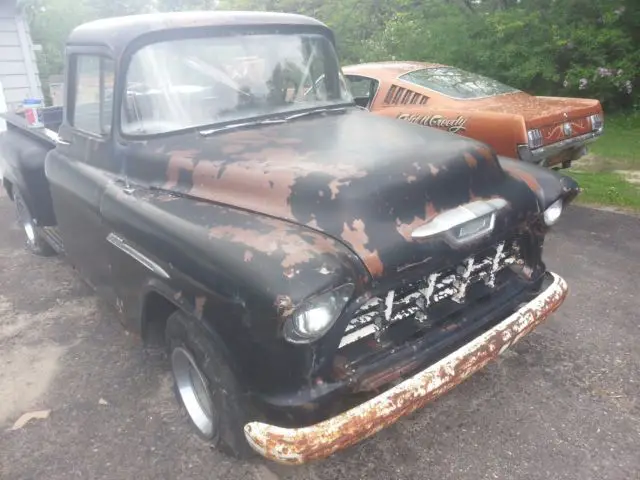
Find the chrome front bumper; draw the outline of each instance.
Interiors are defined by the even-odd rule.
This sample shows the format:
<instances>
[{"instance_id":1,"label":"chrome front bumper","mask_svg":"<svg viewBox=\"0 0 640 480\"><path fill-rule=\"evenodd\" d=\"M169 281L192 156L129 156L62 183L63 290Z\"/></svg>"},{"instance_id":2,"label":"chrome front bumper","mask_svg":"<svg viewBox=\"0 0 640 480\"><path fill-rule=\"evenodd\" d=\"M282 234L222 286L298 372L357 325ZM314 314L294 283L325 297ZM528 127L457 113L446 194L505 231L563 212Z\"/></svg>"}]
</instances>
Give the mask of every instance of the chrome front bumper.
<instances>
[{"instance_id":1,"label":"chrome front bumper","mask_svg":"<svg viewBox=\"0 0 640 480\"><path fill-rule=\"evenodd\" d=\"M552 283L535 298L491 329L471 341L438 362L379 395L341 414L314 425L301 428L284 428L259 422L251 422L245 425L245 435L252 448L265 457L283 464L299 464L323 458L373 435L402 417L422 407L454 387L485 366L535 328L562 304L568 292L567 284L560 276L551 273Z\"/></svg>"},{"instance_id":2,"label":"chrome front bumper","mask_svg":"<svg viewBox=\"0 0 640 480\"><path fill-rule=\"evenodd\" d=\"M557 142L553 144L531 150L527 145L518 145L518 153L521 160L534 163L539 163L544 165L548 159L557 155L568 149L572 149L583 147L594 141L603 134L604 126L599 129L580 136L571 138Z\"/></svg>"}]
</instances>

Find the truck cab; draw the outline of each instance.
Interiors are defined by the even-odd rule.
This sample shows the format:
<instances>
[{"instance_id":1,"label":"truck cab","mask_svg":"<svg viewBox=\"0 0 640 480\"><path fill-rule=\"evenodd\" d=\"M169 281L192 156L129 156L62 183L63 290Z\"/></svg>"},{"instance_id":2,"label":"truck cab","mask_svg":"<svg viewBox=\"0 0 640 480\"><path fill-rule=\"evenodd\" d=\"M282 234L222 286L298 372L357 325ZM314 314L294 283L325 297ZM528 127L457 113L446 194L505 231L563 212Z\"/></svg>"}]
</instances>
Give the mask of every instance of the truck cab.
<instances>
[{"instance_id":1,"label":"truck cab","mask_svg":"<svg viewBox=\"0 0 640 480\"><path fill-rule=\"evenodd\" d=\"M9 127L2 141L8 165L4 185L12 198L29 247L38 253L62 253L94 289L113 303L115 316L147 342L166 345L178 398L200 438L237 456L255 452L281 463L299 463L322 458L367 437L454 387L544 321L564 300L568 287L561 277L547 270L541 256L545 235L579 191L574 181L562 174L499 156L483 143L366 112L357 107L340 71L332 31L319 21L301 15L243 12L188 12L133 16L95 21L76 28L67 39L64 110L43 109L44 128L31 129L19 115L5 115Z\"/></svg>"}]
</instances>

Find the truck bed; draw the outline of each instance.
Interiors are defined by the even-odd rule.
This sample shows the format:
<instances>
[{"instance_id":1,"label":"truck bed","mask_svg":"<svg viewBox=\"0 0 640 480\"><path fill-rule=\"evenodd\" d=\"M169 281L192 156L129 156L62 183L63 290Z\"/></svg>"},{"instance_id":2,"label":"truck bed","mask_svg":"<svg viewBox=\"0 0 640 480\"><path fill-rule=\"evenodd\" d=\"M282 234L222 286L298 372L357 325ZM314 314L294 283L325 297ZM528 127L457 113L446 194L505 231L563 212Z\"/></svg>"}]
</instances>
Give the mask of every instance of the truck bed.
<instances>
[{"instance_id":1,"label":"truck bed","mask_svg":"<svg viewBox=\"0 0 640 480\"><path fill-rule=\"evenodd\" d=\"M39 140L53 147L57 138L58 130L62 122L63 111L61 107L45 107L39 110L44 126L41 128L30 128L27 122L22 114L9 112L0 115L7 123L7 130L14 129L20 130L35 140Z\"/></svg>"},{"instance_id":2,"label":"truck bed","mask_svg":"<svg viewBox=\"0 0 640 480\"><path fill-rule=\"evenodd\" d=\"M0 157L2 161L2 183L10 198L16 190L20 191L29 210L39 226L52 226L56 224L49 188L44 169L46 155L51 149L55 148L58 129L62 121L62 107L49 107L41 109L41 115L44 121L44 128L30 128L22 115L15 113L1 114L7 125L7 130L0 134Z\"/></svg>"}]
</instances>

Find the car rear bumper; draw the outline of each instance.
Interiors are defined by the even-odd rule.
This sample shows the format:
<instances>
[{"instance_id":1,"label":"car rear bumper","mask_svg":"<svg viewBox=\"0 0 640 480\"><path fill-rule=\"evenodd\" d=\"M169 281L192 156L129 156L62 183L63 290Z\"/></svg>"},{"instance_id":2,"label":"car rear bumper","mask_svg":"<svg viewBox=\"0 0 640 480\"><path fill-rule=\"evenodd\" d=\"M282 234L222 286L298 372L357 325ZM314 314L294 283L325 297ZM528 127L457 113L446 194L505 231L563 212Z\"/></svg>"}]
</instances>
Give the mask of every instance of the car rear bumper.
<instances>
[{"instance_id":1,"label":"car rear bumper","mask_svg":"<svg viewBox=\"0 0 640 480\"><path fill-rule=\"evenodd\" d=\"M518 154L521 160L541 164L546 166L549 160L568 150L572 150L579 152L581 148L596 140L603 132L603 127L597 130L580 136L567 139L542 147L534 149L530 149L527 145L518 145Z\"/></svg>"},{"instance_id":2,"label":"car rear bumper","mask_svg":"<svg viewBox=\"0 0 640 480\"><path fill-rule=\"evenodd\" d=\"M283 464L299 464L323 458L352 445L372 435L445 393L485 366L541 323L563 303L568 291L567 283L556 274L551 273L553 280L539 295L489 330L477 337L439 361L381 394L345 412L314 425L300 428L284 428L259 422L251 422L245 425L245 435L252 448L265 457Z\"/></svg>"}]
</instances>

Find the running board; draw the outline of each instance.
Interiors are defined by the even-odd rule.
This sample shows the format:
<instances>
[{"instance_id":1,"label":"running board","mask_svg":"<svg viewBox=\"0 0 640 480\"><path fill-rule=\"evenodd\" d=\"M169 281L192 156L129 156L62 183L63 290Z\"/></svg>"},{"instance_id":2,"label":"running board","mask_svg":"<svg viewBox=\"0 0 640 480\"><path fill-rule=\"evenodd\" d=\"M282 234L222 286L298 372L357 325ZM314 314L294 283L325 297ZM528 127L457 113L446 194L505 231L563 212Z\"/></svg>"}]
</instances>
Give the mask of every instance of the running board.
<instances>
[{"instance_id":1,"label":"running board","mask_svg":"<svg viewBox=\"0 0 640 480\"><path fill-rule=\"evenodd\" d=\"M59 232L58 227L52 226L46 226L42 227L42 231L46 240L51 246L58 254L64 254L64 247L63 240Z\"/></svg>"}]
</instances>

